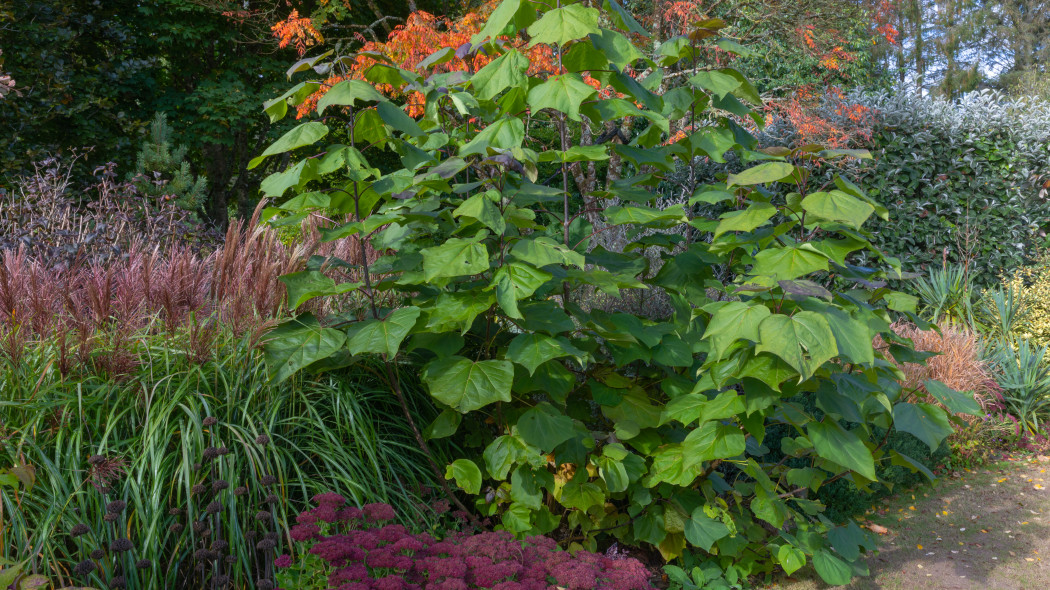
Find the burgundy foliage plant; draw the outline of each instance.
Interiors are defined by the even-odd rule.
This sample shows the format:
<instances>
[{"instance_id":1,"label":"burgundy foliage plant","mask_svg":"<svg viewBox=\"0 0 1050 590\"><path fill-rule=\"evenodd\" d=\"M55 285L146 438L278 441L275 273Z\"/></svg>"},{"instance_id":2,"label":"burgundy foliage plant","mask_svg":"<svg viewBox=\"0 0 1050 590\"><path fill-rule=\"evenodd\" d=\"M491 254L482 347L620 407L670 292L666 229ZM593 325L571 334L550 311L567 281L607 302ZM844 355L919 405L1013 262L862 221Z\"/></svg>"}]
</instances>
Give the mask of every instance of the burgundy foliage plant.
<instances>
[{"instance_id":1,"label":"burgundy foliage plant","mask_svg":"<svg viewBox=\"0 0 1050 590\"><path fill-rule=\"evenodd\" d=\"M319 558L324 563L330 588L341 590L462 590L482 588L498 590L545 590L549 588L626 590L651 589L650 573L642 563L632 558L615 558L585 551L572 554L560 550L552 539L540 536L519 540L507 531L472 533L453 532L440 540L428 534L412 534L403 525L391 523L395 516L394 510L387 504L372 504L359 508L346 506L343 496L329 492L315 497L316 507L299 515L290 535L294 540L307 546L306 554ZM290 556L283 555L274 562L281 569L295 566Z\"/></svg>"}]
</instances>

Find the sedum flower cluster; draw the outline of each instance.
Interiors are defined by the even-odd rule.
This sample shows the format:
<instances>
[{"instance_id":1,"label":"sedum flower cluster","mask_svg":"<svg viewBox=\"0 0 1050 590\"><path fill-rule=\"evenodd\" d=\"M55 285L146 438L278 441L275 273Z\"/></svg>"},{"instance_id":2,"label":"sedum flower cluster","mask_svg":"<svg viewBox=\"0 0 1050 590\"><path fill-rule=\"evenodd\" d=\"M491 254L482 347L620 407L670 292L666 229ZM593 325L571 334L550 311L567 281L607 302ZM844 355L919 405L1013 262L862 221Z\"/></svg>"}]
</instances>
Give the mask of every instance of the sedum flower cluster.
<instances>
[{"instance_id":1,"label":"sedum flower cluster","mask_svg":"<svg viewBox=\"0 0 1050 590\"><path fill-rule=\"evenodd\" d=\"M624 590L651 589L650 573L642 563L633 558L615 558L584 551L572 554L560 550L552 539L540 536L519 540L507 531L473 534L454 532L440 540L428 534L412 534L403 525L391 523L396 515L388 504L370 504L360 508L346 506L343 496L329 492L315 497L316 507L299 515L291 533L293 540L310 545L307 554L320 558L328 567L328 582L331 588L341 590L464 590L482 588L497 590L544 590L553 587L575 590L593 589ZM291 556L282 555L274 563L280 568L293 567Z\"/></svg>"}]
</instances>

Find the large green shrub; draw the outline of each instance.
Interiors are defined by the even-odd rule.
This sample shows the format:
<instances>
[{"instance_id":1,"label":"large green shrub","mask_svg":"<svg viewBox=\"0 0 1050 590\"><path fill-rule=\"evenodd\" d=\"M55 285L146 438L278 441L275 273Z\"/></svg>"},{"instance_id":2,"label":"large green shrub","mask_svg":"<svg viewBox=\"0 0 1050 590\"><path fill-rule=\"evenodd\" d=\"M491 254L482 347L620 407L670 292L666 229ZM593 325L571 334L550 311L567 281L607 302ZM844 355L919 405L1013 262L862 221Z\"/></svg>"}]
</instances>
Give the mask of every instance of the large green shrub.
<instances>
[{"instance_id":1,"label":"large green shrub","mask_svg":"<svg viewBox=\"0 0 1050 590\"><path fill-rule=\"evenodd\" d=\"M297 196L267 214L353 213L357 220L326 232L327 240L363 235L384 256L364 267L361 282L338 284L312 269L284 277L292 304L357 289L370 303L364 316L332 324L304 314L273 331L266 349L278 380L302 368L382 358L392 397L404 399L398 372L422 361L422 378L441 414L418 438L441 438L464 429L466 442L477 446L447 466L446 477L475 498L475 508L516 534L552 533L566 545L594 548L613 539L630 546L652 546L670 560L687 551L706 556L731 582L780 567L791 573L810 561L825 580L840 585L864 569L861 553L875 545L854 523L835 527L808 493L822 483L848 479L861 487L877 485L879 465L922 466L886 446L874 429L910 432L933 449L952 430L944 412L902 390L891 358L915 359L889 328L894 313L912 312L915 298L885 288L880 281L899 276L899 263L870 245L862 224L887 210L841 177L821 191L807 189L810 160L844 155L817 149L758 151L746 126L761 125L756 91L737 71L692 62L700 44L737 49L712 20L652 51L628 40L646 33L614 0L605 0L603 11L578 3L548 7L506 0L493 13L482 32L457 52L480 69L424 75L381 64L330 89L316 105L321 119L302 122L256 159L293 152L288 168L262 183L272 197ZM686 203L660 207L653 189L682 160L723 158L729 151L749 166L719 182L685 185ZM602 125L626 119L642 126L625 144L576 142L573 125ZM570 168L616 161L624 166L579 200L569 194ZM668 301L668 313L630 313L595 304L594 291L613 301L641 291L659 294ZM420 92L424 115L416 121L372 84ZM547 44L564 71L532 71L523 44ZM267 107L276 119L318 87L305 81ZM330 73L357 57L326 54L292 68ZM802 468L773 459L764 437L774 425L791 430L780 444L781 456L802 460ZM622 252L596 246L596 236L619 227L631 238ZM383 174L368 162L388 150L399 154L404 168ZM955 410L978 411L974 400L941 387L944 402ZM557 149L535 149L533 128L557 130ZM724 203L730 210L715 219L692 213L698 203ZM322 140L336 129L350 130L348 144L327 144ZM790 400L803 393L815 396L818 414ZM770 188L778 183L800 188L780 198ZM425 61L440 65L454 53L443 49ZM555 163L555 175L545 181L536 168ZM392 292L401 296L399 308L380 306ZM864 251L878 268L851 264ZM893 345L877 351L871 343L877 334ZM832 293L837 277L855 286ZM685 137L666 143L678 128Z\"/></svg>"},{"instance_id":2,"label":"large green shrub","mask_svg":"<svg viewBox=\"0 0 1050 590\"><path fill-rule=\"evenodd\" d=\"M904 94L855 92L844 101L870 109L872 117L870 148L873 158L849 164L845 173L891 212L888 220L871 224L875 245L900 258L906 271L925 272L949 262L967 265L978 287L996 283L1000 274L1028 263L1047 242L1046 232L1050 219L1050 202L1042 185L1050 171L1050 103L1032 99L1012 99L992 91L970 93L955 101ZM769 143L791 143L793 137L790 126L781 121ZM851 124L830 105L818 115L845 125Z\"/></svg>"}]
</instances>

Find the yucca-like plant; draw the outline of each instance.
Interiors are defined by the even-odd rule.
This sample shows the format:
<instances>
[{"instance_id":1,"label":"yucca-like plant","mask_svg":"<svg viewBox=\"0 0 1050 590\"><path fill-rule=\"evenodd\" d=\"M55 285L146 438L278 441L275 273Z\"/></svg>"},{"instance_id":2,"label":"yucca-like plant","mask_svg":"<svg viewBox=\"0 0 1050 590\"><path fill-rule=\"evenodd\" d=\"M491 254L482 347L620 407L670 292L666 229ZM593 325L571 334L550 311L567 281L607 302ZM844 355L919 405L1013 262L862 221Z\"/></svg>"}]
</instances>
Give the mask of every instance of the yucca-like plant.
<instances>
[{"instance_id":1,"label":"yucca-like plant","mask_svg":"<svg viewBox=\"0 0 1050 590\"><path fill-rule=\"evenodd\" d=\"M272 387L248 336L237 341L226 332L216 337L213 360L200 364L187 357L186 341L164 333L135 340L141 364L123 381L108 380L81 369L64 377L55 365L59 344L49 341L28 344L19 364L8 363L0 387L0 419L6 431L0 461L34 465L38 483L29 494L0 490L4 520L0 535L2 558L32 557L32 570L48 575L59 585L113 587L110 581L120 575L127 588L200 588L202 575L195 576L194 552L220 539L229 544L219 552L231 562L208 579L207 587L223 575L236 588L255 587L261 562L274 556L296 514L315 493L335 489L355 503L389 502L416 524L423 522L415 490L433 485L411 433L398 418L401 413L365 366L327 374L320 380L295 379ZM132 544L130 549L114 555L115 524L105 520L108 503L125 502L118 534ZM255 548L264 533L255 519L262 509L272 516L275 546L265 557ZM207 540L194 527L213 500L221 503L221 518L212 518ZM207 503L194 497L194 486L226 482L224 489L209 488ZM203 458L224 447L223 456L209 462ZM272 489L263 485L267 474L277 479ZM87 527L88 534L70 536L75 527ZM434 417L415 407L424 423ZM108 478L100 482L100 464ZM243 485L248 493L233 493Z\"/></svg>"},{"instance_id":2,"label":"yucca-like plant","mask_svg":"<svg viewBox=\"0 0 1050 590\"><path fill-rule=\"evenodd\" d=\"M986 290L983 295L980 308L980 322L986 333L991 337L1001 339L1009 338L1024 321L1027 313L1026 305L1021 293L1012 284L1005 284Z\"/></svg>"},{"instance_id":3,"label":"yucca-like plant","mask_svg":"<svg viewBox=\"0 0 1050 590\"><path fill-rule=\"evenodd\" d=\"M999 384L1003 388L1002 401L1006 411L1017 419L1020 430L1027 434L1037 434L1050 416L1050 367L1044 361L1047 350L1047 346L1038 346L1024 339L1017 340L1001 340L991 344L988 355L996 370Z\"/></svg>"},{"instance_id":4,"label":"yucca-like plant","mask_svg":"<svg viewBox=\"0 0 1050 590\"><path fill-rule=\"evenodd\" d=\"M971 278L966 268L960 265L947 265L942 268L930 270L928 276L919 278L915 283L915 289L921 300L927 319L934 323L960 324L972 328L974 324L973 302L974 292Z\"/></svg>"}]
</instances>

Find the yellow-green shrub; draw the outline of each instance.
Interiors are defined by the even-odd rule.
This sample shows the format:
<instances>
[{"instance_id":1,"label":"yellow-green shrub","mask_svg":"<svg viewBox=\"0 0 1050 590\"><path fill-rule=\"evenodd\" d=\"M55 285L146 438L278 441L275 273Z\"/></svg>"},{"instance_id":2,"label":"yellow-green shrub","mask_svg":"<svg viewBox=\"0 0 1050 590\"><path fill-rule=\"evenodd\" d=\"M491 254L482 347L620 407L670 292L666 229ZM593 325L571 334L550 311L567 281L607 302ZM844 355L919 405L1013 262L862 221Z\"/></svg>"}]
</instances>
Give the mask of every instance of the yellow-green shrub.
<instances>
[{"instance_id":1,"label":"yellow-green shrub","mask_svg":"<svg viewBox=\"0 0 1050 590\"><path fill-rule=\"evenodd\" d=\"M1041 346L1050 345L1050 254L1043 254L1035 264L1018 268L1002 280L1004 288L1013 289L1018 303L1024 312L1013 335Z\"/></svg>"}]
</instances>

